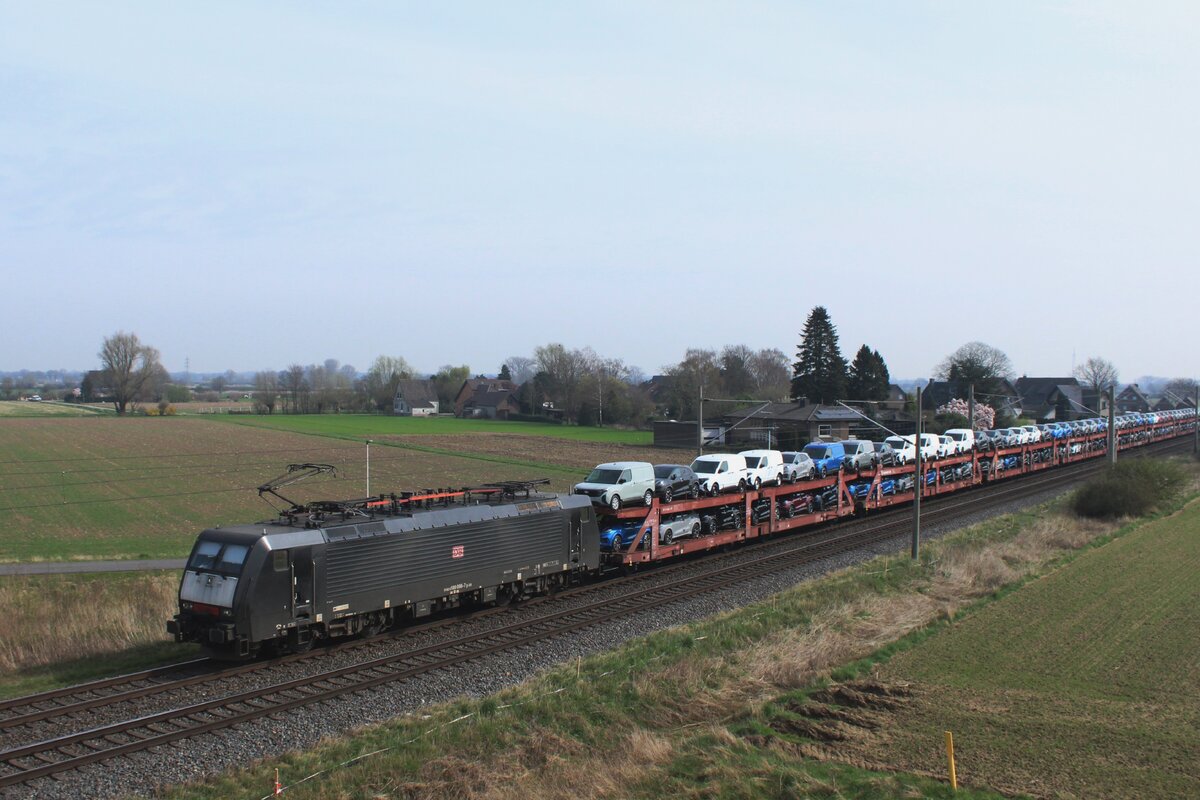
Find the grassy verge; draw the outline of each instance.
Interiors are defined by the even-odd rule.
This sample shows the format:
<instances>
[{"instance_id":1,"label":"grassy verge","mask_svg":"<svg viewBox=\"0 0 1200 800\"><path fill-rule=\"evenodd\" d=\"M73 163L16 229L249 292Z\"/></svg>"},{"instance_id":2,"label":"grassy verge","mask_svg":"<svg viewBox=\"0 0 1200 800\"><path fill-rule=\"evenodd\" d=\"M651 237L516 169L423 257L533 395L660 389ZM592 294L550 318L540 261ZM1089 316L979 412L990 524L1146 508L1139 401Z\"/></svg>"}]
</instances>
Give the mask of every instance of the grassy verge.
<instances>
[{"instance_id":1,"label":"grassy verge","mask_svg":"<svg viewBox=\"0 0 1200 800\"><path fill-rule=\"evenodd\" d=\"M209 781L165 790L168 797L259 797L278 767L288 785L315 774L287 791L293 797L534 797L950 797L935 768L894 773L863 760L840 763L819 747L826 726L812 723L809 714L834 719L834 737L872 718L855 710L855 697L870 712L908 702L905 696L874 698L863 676L896 653L915 647L949 625L1034 578L1060 569L1078 550L1118 532L1117 522L1081 521L1064 513L1063 502L993 520L926 546L920 564L898 557L882 558L782 593L770 602L657 634L570 667L554 669L518 688L481 700L465 699ZM940 731L920 746L935 754L941 746ZM861 688L842 690L829 681L857 680ZM966 789L954 796L994 797L989 791Z\"/></svg>"},{"instance_id":2,"label":"grassy verge","mask_svg":"<svg viewBox=\"0 0 1200 800\"><path fill-rule=\"evenodd\" d=\"M0 582L0 607L6 610L0 617L0 696L14 696L42 691L87 680L195 657L199 651L167 640L164 621L175 612L179 574L155 572L70 576L10 576Z\"/></svg>"}]
</instances>

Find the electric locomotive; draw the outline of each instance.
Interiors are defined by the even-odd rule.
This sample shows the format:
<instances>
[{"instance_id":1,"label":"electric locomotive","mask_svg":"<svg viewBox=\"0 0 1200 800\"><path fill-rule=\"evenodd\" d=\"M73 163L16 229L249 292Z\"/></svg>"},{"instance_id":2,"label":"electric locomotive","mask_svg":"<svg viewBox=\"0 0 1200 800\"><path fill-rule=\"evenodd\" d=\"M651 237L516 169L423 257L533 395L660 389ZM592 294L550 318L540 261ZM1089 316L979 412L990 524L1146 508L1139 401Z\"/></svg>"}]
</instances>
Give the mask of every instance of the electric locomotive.
<instances>
[{"instance_id":1,"label":"electric locomotive","mask_svg":"<svg viewBox=\"0 0 1200 800\"><path fill-rule=\"evenodd\" d=\"M589 497L536 493L533 488L548 481L492 483L471 489L403 493L348 501L322 501L292 505L277 518L266 522L205 530L199 535L186 565L180 586L179 612L166 626L178 642L197 642L215 657L238 658L273 652L306 650L319 639L374 633L399 622L424 617L446 608L502 602L563 587L600 569L600 534ZM288 473L258 489L262 495L303 477L334 469L326 465L290 465Z\"/></svg>"}]
</instances>

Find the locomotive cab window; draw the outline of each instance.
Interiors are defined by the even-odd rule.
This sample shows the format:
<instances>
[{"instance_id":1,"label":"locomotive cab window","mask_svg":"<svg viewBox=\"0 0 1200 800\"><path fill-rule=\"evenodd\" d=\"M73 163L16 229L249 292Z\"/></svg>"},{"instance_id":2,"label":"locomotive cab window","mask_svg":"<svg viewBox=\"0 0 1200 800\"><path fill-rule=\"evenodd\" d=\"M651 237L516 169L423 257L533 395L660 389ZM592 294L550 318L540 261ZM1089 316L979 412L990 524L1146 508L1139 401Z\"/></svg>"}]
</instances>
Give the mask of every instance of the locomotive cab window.
<instances>
[{"instance_id":1,"label":"locomotive cab window","mask_svg":"<svg viewBox=\"0 0 1200 800\"><path fill-rule=\"evenodd\" d=\"M217 564L217 559L222 545L218 542L210 541L199 541L188 565L189 569L200 570L211 570L215 568Z\"/></svg>"},{"instance_id":2,"label":"locomotive cab window","mask_svg":"<svg viewBox=\"0 0 1200 800\"><path fill-rule=\"evenodd\" d=\"M239 575L249 550L247 545L236 544L205 540L198 543L186 567L191 570L216 573L229 576L235 576Z\"/></svg>"},{"instance_id":3,"label":"locomotive cab window","mask_svg":"<svg viewBox=\"0 0 1200 800\"><path fill-rule=\"evenodd\" d=\"M288 569L288 551L284 550L280 550L272 552L273 562L272 560L274 572L286 572Z\"/></svg>"}]
</instances>

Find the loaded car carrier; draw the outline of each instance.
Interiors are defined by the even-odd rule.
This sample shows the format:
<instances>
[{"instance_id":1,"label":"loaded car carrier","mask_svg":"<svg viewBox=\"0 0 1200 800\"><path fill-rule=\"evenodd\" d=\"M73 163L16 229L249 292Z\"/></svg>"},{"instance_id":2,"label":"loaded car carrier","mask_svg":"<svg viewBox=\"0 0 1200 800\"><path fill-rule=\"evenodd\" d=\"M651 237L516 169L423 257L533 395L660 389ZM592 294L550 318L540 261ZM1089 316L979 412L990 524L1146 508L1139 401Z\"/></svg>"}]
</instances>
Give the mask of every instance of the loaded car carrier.
<instances>
[{"instance_id":1,"label":"loaded car carrier","mask_svg":"<svg viewBox=\"0 0 1200 800\"><path fill-rule=\"evenodd\" d=\"M610 511L599 507L601 531L623 525L633 536L613 536L604 554L605 565L629 568L686 555L912 501L916 487L915 463L876 468L858 472L842 470L829 476L773 487L665 504L656 499L647 507ZM1108 432L1100 431L1063 438L969 452L944 458L922 461L925 478L921 483L922 497L930 497L1106 455ZM1192 432L1197 419L1191 416L1130 426L1117 431L1118 451ZM698 514L704 522L701 535L664 542L661 533L665 521L686 514Z\"/></svg>"}]
</instances>

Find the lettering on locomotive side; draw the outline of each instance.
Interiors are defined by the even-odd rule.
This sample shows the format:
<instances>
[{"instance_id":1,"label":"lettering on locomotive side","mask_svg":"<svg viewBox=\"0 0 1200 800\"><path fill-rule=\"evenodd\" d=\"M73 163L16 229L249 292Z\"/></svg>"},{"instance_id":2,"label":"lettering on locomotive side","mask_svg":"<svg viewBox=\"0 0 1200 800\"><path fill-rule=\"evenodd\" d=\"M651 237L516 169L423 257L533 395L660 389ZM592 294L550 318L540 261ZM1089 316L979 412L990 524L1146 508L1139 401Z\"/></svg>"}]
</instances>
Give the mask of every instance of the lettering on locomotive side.
<instances>
[{"instance_id":1,"label":"lettering on locomotive side","mask_svg":"<svg viewBox=\"0 0 1200 800\"><path fill-rule=\"evenodd\" d=\"M457 594L475 587L474 583L462 583L443 588L441 593L448 595L453 594Z\"/></svg>"},{"instance_id":2,"label":"lettering on locomotive side","mask_svg":"<svg viewBox=\"0 0 1200 800\"><path fill-rule=\"evenodd\" d=\"M451 555L452 559L456 559L463 558L465 554L464 545L454 545L452 548Z\"/></svg>"}]
</instances>

